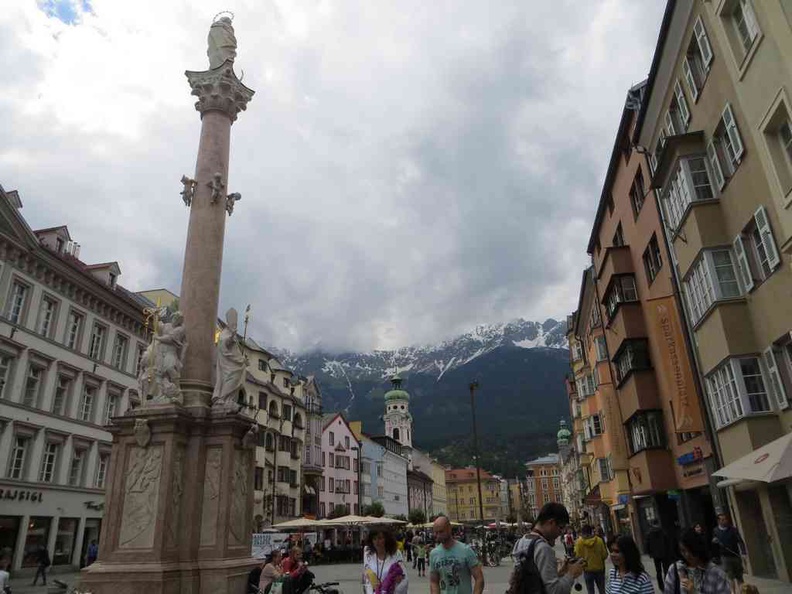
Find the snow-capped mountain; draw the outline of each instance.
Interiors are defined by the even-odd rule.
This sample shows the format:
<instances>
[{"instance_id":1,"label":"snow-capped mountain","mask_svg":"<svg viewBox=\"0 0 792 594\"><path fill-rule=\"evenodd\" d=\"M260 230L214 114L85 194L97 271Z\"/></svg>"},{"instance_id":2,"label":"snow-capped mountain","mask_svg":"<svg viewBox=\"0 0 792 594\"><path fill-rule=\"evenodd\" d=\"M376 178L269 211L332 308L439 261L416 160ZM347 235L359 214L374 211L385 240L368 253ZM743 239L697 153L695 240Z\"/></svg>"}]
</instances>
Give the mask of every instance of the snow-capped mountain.
<instances>
[{"instance_id":1,"label":"snow-capped mountain","mask_svg":"<svg viewBox=\"0 0 792 594\"><path fill-rule=\"evenodd\" d=\"M286 366L300 373L311 373L321 369L323 373L336 379L347 380L365 379L380 380L397 372L401 374L432 374L438 382L448 371L462 366L502 346L511 346L523 348L567 348L564 322L548 319L543 323L518 319L510 322L491 325L480 325L467 333L434 345L413 346L392 350L383 350L360 353L331 354L320 352L297 354L277 349L272 349Z\"/></svg>"}]
</instances>

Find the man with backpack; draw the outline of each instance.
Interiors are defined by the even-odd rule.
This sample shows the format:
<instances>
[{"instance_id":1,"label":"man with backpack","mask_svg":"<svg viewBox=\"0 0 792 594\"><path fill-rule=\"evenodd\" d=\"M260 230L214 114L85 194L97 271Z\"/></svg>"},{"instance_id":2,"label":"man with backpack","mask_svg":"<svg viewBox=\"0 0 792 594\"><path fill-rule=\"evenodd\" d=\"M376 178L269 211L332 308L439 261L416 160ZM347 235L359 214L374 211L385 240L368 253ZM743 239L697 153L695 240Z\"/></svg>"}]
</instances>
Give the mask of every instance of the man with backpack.
<instances>
[{"instance_id":1,"label":"man with backpack","mask_svg":"<svg viewBox=\"0 0 792 594\"><path fill-rule=\"evenodd\" d=\"M575 581L584 571L586 561L579 559L574 561L566 560L559 566L553 547L557 538L563 533L569 522L569 513L562 504L555 502L545 503L540 511L532 531L521 538L515 547L515 568L510 579L509 594L569 594Z\"/></svg>"}]
</instances>

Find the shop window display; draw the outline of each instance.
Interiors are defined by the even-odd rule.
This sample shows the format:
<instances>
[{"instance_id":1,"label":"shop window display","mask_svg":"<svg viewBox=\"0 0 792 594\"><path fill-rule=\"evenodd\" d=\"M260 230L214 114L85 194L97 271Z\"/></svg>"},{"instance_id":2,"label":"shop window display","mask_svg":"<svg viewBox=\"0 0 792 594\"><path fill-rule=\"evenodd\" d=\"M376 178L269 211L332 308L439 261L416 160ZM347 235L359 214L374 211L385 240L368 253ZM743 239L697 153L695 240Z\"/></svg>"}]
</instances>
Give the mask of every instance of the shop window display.
<instances>
[{"instance_id":1,"label":"shop window display","mask_svg":"<svg viewBox=\"0 0 792 594\"><path fill-rule=\"evenodd\" d=\"M55 548L52 560L53 565L67 565L71 563L72 555L77 533L79 519L75 518L60 518L58 524L58 530L55 543Z\"/></svg>"},{"instance_id":2,"label":"shop window display","mask_svg":"<svg viewBox=\"0 0 792 594\"><path fill-rule=\"evenodd\" d=\"M40 547L47 547L50 525L52 517L31 517L29 522L22 563L22 567L36 567L38 563L38 551Z\"/></svg>"}]
</instances>

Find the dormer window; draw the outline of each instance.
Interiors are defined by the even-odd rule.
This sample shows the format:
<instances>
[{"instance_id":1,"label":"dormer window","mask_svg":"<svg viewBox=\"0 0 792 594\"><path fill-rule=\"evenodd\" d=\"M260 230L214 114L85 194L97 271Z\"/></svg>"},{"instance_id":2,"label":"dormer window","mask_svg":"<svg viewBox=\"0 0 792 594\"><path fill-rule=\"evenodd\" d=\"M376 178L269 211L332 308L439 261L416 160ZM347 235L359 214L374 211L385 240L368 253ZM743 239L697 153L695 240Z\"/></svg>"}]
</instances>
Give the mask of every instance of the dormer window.
<instances>
[{"instance_id":1,"label":"dormer window","mask_svg":"<svg viewBox=\"0 0 792 594\"><path fill-rule=\"evenodd\" d=\"M63 252L64 244L65 246L63 239L59 238L56 238L56 249L57 253L61 253Z\"/></svg>"},{"instance_id":2,"label":"dormer window","mask_svg":"<svg viewBox=\"0 0 792 594\"><path fill-rule=\"evenodd\" d=\"M110 287L114 289L116 287L117 281L117 275L111 272L110 274L109 272L109 283Z\"/></svg>"}]
</instances>

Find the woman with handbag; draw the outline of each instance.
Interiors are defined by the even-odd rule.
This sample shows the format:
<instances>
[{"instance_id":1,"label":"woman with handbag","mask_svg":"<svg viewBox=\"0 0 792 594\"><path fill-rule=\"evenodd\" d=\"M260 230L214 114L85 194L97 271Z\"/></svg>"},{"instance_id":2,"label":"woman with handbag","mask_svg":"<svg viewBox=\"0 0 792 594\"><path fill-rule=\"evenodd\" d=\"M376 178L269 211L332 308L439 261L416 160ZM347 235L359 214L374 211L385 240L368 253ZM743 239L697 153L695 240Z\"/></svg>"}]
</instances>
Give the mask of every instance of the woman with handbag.
<instances>
[{"instance_id":1,"label":"woman with handbag","mask_svg":"<svg viewBox=\"0 0 792 594\"><path fill-rule=\"evenodd\" d=\"M363 581L365 594L407 594L408 588L408 580L404 570L404 561L401 553L397 548L396 540L390 531L379 528L373 528L370 532L364 549L363 570Z\"/></svg>"},{"instance_id":2,"label":"woman with handbag","mask_svg":"<svg viewBox=\"0 0 792 594\"><path fill-rule=\"evenodd\" d=\"M705 538L692 529L687 529L681 534L679 542L679 550L682 560L672 564L666 575L664 586L664 594L731 594L730 586L726 575L722 569L710 561L708 548Z\"/></svg>"}]
</instances>

